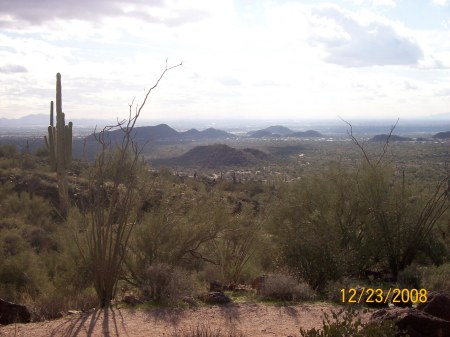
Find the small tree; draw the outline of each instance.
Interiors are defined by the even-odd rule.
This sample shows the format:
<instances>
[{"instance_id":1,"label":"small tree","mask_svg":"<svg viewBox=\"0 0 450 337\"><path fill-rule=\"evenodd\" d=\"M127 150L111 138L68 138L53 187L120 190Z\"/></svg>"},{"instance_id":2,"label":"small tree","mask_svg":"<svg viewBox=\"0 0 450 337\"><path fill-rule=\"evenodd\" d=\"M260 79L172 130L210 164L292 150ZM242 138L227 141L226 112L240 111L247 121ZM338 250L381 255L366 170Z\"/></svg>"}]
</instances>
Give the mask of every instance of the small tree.
<instances>
[{"instance_id":1,"label":"small tree","mask_svg":"<svg viewBox=\"0 0 450 337\"><path fill-rule=\"evenodd\" d=\"M166 61L166 67L154 85L148 90L142 103L134 105L134 100L129 106L129 115L128 120L124 120L112 126L107 126L99 133L95 135L97 141L100 145L101 149L90 172L88 187L89 191L88 204L83 215L87 245L86 251L82 251L83 256L90 262L95 290L101 307L109 307L114 295L117 282L121 272L124 257L127 252L131 233L139 220L139 197L145 194L148 187L140 178L139 173L141 160L139 160L142 149L134 140L134 128L142 110L152 90L156 88L166 72L182 64L168 67ZM114 143L109 136L111 130L122 130L122 139Z\"/></svg>"}]
</instances>

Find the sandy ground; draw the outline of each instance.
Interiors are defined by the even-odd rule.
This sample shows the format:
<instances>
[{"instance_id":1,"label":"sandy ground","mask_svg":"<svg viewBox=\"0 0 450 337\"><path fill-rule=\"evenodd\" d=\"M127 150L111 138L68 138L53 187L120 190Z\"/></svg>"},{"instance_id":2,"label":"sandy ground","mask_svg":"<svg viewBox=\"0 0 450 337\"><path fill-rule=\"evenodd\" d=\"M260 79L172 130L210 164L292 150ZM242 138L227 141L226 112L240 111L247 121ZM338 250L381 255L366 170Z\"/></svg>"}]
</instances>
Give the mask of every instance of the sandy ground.
<instances>
[{"instance_id":1,"label":"sandy ground","mask_svg":"<svg viewBox=\"0 0 450 337\"><path fill-rule=\"evenodd\" d=\"M234 303L229 305L201 307L188 309L164 309L158 308L146 310L118 309L107 309L89 313L70 315L57 320L24 324L0 326L0 336L61 337L75 337L98 336L113 337L118 336L137 337L160 336L171 337L175 332L179 333L192 330L198 327L207 326L215 332L218 328L222 332L236 331L250 337L271 336L299 336L300 326L306 329L322 327L322 312L330 313L334 306L330 304L321 303L286 306L278 306L259 304L247 304Z\"/></svg>"}]
</instances>

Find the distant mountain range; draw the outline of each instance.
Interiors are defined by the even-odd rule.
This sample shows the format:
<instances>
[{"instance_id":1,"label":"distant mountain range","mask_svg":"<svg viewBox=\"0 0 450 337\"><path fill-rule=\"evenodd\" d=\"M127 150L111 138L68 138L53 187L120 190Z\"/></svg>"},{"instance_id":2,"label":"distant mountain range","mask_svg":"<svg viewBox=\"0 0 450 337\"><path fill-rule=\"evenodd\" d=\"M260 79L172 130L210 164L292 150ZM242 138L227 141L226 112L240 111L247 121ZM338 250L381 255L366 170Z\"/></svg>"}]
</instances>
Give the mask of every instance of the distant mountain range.
<instances>
[{"instance_id":1,"label":"distant mountain range","mask_svg":"<svg viewBox=\"0 0 450 337\"><path fill-rule=\"evenodd\" d=\"M166 164L178 165L188 167L210 168L229 167L240 167L249 166L261 163L269 159L269 155L259 150L250 148L242 149L238 149L222 144L213 144L215 145L199 146L195 147L179 157L164 160L152 161L153 164L158 164L168 165Z\"/></svg>"},{"instance_id":2,"label":"distant mountain range","mask_svg":"<svg viewBox=\"0 0 450 337\"><path fill-rule=\"evenodd\" d=\"M295 132L289 128L279 125L274 125L276 126L271 126L264 129L248 132L247 135L250 138L268 138L272 137L276 138L281 137L293 137L297 138L312 137L323 137L323 135L317 131L311 130Z\"/></svg>"},{"instance_id":3,"label":"distant mountain range","mask_svg":"<svg viewBox=\"0 0 450 337\"><path fill-rule=\"evenodd\" d=\"M0 118L0 126L5 127L12 127L35 126L48 126L50 123L50 118L49 114L33 114L25 116L16 119ZM111 121L102 120L98 119L72 119L69 115L68 119L66 116L66 122L72 121L75 126L92 126L99 125L103 126L111 123Z\"/></svg>"},{"instance_id":4,"label":"distant mountain range","mask_svg":"<svg viewBox=\"0 0 450 337\"><path fill-rule=\"evenodd\" d=\"M136 141L145 141L167 143L185 141L193 141L209 139L224 139L237 138L233 135L224 131L211 128L201 131L194 129L182 132L177 131L166 124L160 124L155 126L135 127L132 133L132 135ZM117 141L122 139L123 135L123 131L119 129L107 133L107 140ZM95 138L93 134L86 138L91 141Z\"/></svg>"}]
</instances>

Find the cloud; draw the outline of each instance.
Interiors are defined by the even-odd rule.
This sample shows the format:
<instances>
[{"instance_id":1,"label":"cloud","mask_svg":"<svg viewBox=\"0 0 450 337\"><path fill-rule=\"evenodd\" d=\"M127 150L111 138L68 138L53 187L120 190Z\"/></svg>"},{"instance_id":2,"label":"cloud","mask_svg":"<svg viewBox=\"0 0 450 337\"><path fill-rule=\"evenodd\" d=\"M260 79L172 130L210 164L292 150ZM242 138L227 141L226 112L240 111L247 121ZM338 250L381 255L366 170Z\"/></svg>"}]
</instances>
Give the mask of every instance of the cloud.
<instances>
[{"instance_id":1,"label":"cloud","mask_svg":"<svg viewBox=\"0 0 450 337\"><path fill-rule=\"evenodd\" d=\"M394 0L373 0L372 2L373 6L381 6L392 7L396 7L396 1Z\"/></svg>"},{"instance_id":2,"label":"cloud","mask_svg":"<svg viewBox=\"0 0 450 337\"><path fill-rule=\"evenodd\" d=\"M432 3L439 6L447 6L450 2L449 0L432 0Z\"/></svg>"},{"instance_id":3,"label":"cloud","mask_svg":"<svg viewBox=\"0 0 450 337\"><path fill-rule=\"evenodd\" d=\"M11 73L25 73L29 71L23 66L19 65L7 64L8 65L0 66L0 73L10 74Z\"/></svg>"},{"instance_id":4,"label":"cloud","mask_svg":"<svg viewBox=\"0 0 450 337\"><path fill-rule=\"evenodd\" d=\"M60 19L74 19L92 22L96 22L105 17L135 17L147 22L164 24L168 26L177 26L192 22L196 22L202 20L209 15L204 11L198 8L183 8L168 10L167 3L163 0L90 0L65 0L64 2L58 3L53 0L16 0L14 1L0 1L0 27L14 28L19 29L28 25L40 25L45 22Z\"/></svg>"},{"instance_id":5,"label":"cloud","mask_svg":"<svg viewBox=\"0 0 450 337\"><path fill-rule=\"evenodd\" d=\"M226 77L224 78L220 78L219 81L222 84L226 86L241 86L242 84L240 80L236 78Z\"/></svg>"},{"instance_id":6,"label":"cloud","mask_svg":"<svg viewBox=\"0 0 450 337\"><path fill-rule=\"evenodd\" d=\"M322 26L320 31L319 29L311 41L321 44L327 53L325 61L347 67L363 67L379 65L416 65L423 56L423 51L417 42L405 36L400 35L392 26L385 22L373 20L367 23L361 23L355 19L352 15L335 7L312 8L312 14L317 21L315 26ZM328 26L328 33L324 33L323 25Z\"/></svg>"}]
</instances>

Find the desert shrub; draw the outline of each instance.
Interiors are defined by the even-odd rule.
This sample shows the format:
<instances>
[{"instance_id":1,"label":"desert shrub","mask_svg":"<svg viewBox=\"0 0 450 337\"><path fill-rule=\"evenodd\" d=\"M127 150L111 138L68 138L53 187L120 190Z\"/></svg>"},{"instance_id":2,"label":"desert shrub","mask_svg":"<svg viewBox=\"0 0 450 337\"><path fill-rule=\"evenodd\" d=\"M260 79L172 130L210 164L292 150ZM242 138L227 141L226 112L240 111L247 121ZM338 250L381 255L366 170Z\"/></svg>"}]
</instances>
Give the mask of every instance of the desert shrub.
<instances>
[{"instance_id":1,"label":"desert shrub","mask_svg":"<svg viewBox=\"0 0 450 337\"><path fill-rule=\"evenodd\" d=\"M273 300L289 301L294 300L294 301L303 300L310 300L314 298L315 294L313 290L307 283L303 282L299 282L289 275L281 274L274 274L267 277L261 290L261 295L264 299Z\"/></svg>"},{"instance_id":2,"label":"desert shrub","mask_svg":"<svg viewBox=\"0 0 450 337\"><path fill-rule=\"evenodd\" d=\"M145 269L149 265L164 263L181 266L187 269L201 269L205 262L214 258L206 246L208 242L216 238L227 222L226 210L219 207L221 203L220 196L213 192L207 192L200 189L194 190L183 184L169 184L165 177L160 180L161 194L157 201L147 212L143 212L140 224L137 225L130 247L129 261L128 266L133 270L133 274L139 278L140 271Z\"/></svg>"},{"instance_id":3,"label":"desert shrub","mask_svg":"<svg viewBox=\"0 0 450 337\"><path fill-rule=\"evenodd\" d=\"M444 220L449 206L445 193L444 180L434 187L421 188L411 185L389 165L372 165L364 162L355 170L346 169L339 163L331 163L328 170L319 171L297 182L284 186L280 194L280 200L273 212L270 228L280 249L285 265L315 288L321 290L328 281L337 280L343 275L357 275L375 265L379 268L394 275L411 265L425 248L438 224Z\"/></svg>"},{"instance_id":4,"label":"desert shrub","mask_svg":"<svg viewBox=\"0 0 450 337\"><path fill-rule=\"evenodd\" d=\"M0 258L0 293L9 300L19 300L24 296L30 296L34 298L37 296L49 286L49 282L45 266L36 254L29 248L25 246L18 254L5 258Z\"/></svg>"},{"instance_id":5,"label":"desert shrub","mask_svg":"<svg viewBox=\"0 0 450 337\"><path fill-rule=\"evenodd\" d=\"M395 326L395 322L388 322L373 324L363 324L358 313L350 308L332 312L331 317L325 312L323 316L323 325L322 329L314 329L306 330L302 328L300 330L300 335L303 337L346 337L350 336L355 337L394 337L398 331L397 327Z\"/></svg>"},{"instance_id":6,"label":"desert shrub","mask_svg":"<svg viewBox=\"0 0 450 337\"><path fill-rule=\"evenodd\" d=\"M450 247L449 243L445 241L445 234L446 232L444 224L447 224L448 228L447 231L450 231L450 212L447 212L447 219L442 219L440 228L438 228L432 233L430 235L424 243L421 249L421 251L416 261L417 263L426 265L429 264L441 265L446 261L450 260Z\"/></svg>"},{"instance_id":7,"label":"desert shrub","mask_svg":"<svg viewBox=\"0 0 450 337\"><path fill-rule=\"evenodd\" d=\"M65 314L70 310L77 310L86 311L95 307L98 303L94 290L91 288L86 288L77 292L70 292L53 290L52 292L42 294L35 299L25 299L24 303L30 311L34 320L40 321L58 318Z\"/></svg>"},{"instance_id":8,"label":"desert shrub","mask_svg":"<svg viewBox=\"0 0 450 337\"><path fill-rule=\"evenodd\" d=\"M19 194L13 191L12 185L6 184L0 186L0 217L5 218L14 218L16 221L26 225L32 225L44 228L45 229L50 229L53 227L51 221L52 206L44 198L37 196L32 196L28 193L21 193Z\"/></svg>"},{"instance_id":9,"label":"desert shrub","mask_svg":"<svg viewBox=\"0 0 450 337\"><path fill-rule=\"evenodd\" d=\"M31 170L37 167L35 159L30 155L28 154L22 154L20 160L21 158L21 168L25 170Z\"/></svg>"},{"instance_id":10,"label":"desert shrub","mask_svg":"<svg viewBox=\"0 0 450 337\"><path fill-rule=\"evenodd\" d=\"M270 229L280 250L283 261L290 271L306 281L314 288L321 290L329 280L338 280L346 269L353 270L357 267L356 254L358 242L356 229L359 224L355 196L347 192L355 187L349 175L337 166L325 172L323 176L317 175L283 187L281 200L272 213Z\"/></svg>"},{"instance_id":11,"label":"desert shrub","mask_svg":"<svg viewBox=\"0 0 450 337\"><path fill-rule=\"evenodd\" d=\"M38 157L45 157L49 156L49 152L47 148L47 147L42 146L44 147L38 147L34 152L34 154Z\"/></svg>"},{"instance_id":12,"label":"desert shrub","mask_svg":"<svg viewBox=\"0 0 450 337\"><path fill-rule=\"evenodd\" d=\"M171 335L171 337L245 337L245 335L237 330L233 329L227 332L222 332L221 328L217 329L213 329L209 327L204 325L198 326L189 328L191 329L187 332L177 332Z\"/></svg>"},{"instance_id":13,"label":"desert shrub","mask_svg":"<svg viewBox=\"0 0 450 337\"><path fill-rule=\"evenodd\" d=\"M342 295L341 290L343 289L347 290L351 288L355 288L355 284L348 278L344 277L340 279L339 280L329 281L323 291L323 295L326 299L335 303L342 304Z\"/></svg>"},{"instance_id":14,"label":"desert shrub","mask_svg":"<svg viewBox=\"0 0 450 337\"><path fill-rule=\"evenodd\" d=\"M0 145L0 158L13 158L17 153L17 149L15 145L11 144L4 144Z\"/></svg>"},{"instance_id":15,"label":"desert shrub","mask_svg":"<svg viewBox=\"0 0 450 337\"><path fill-rule=\"evenodd\" d=\"M208 243L208 248L214 260L218 262L220 271L220 278L224 284L235 284L243 283L251 277L253 267L258 264L258 251L263 250L265 247L261 229L261 220L251 214L250 210L242 210L241 214L230 215L223 220L223 229L219 236Z\"/></svg>"},{"instance_id":16,"label":"desert shrub","mask_svg":"<svg viewBox=\"0 0 450 337\"><path fill-rule=\"evenodd\" d=\"M422 283L424 288L428 290L441 291L450 291L450 263L446 263L437 267L435 266L425 267L422 269L423 277L423 281Z\"/></svg>"},{"instance_id":17,"label":"desert shrub","mask_svg":"<svg viewBox=\"0 0 450 337\"><path fill-rule=\"evenodd\" d=\"M421 288L422 281L421 278L421 273L419 269L415 266L414 265L410 265L398 273L397 282L401 288L413 288L417 289Z\"/></svg>"},{"instance_id":18,"label":"desert shrub","mask_svg":"<svg viewBox=\"0 0 450 337\"><path fill-rule=\"evenodd\" d=\"M143 294L144 298L167 304L172 304L181 299L182 297L191 295L195 290L196 284L192 276L187 272L179 268L163 263L156 263L158 264L151 265L146 268L140 288Z\"/></svg>"}]
</instances>

